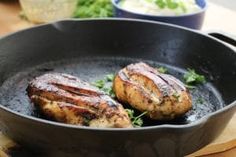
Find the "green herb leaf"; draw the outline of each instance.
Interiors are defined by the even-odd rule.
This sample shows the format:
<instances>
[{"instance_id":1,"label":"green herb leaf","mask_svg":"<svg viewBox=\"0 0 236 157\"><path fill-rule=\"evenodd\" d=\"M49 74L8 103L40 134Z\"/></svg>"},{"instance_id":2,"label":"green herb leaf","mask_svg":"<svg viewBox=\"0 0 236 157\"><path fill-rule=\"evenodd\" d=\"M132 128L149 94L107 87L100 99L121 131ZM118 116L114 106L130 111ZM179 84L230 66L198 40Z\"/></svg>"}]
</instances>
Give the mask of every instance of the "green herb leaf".
<instances>
[{"instance_id":1,"label":"green herb leaf","mask_svg":"<svg viewBox=\"0 0 236 157\"><path fill-rule=\"evenodd\" d=\"M183 79L184 78L185 83L189 85L190 84L205 83L206 81L204 76L196 73L195 70L191 69L188 69L188 72L184 75Z\"/></svg>"},{"instance_id":2,"label":"green herb leaf","mask_svg":"<svg viewBox=\"0 0 236 157\"><path fill-rule=\"evenodd\" d=\"M157 67L158 72L163 73L164 74L168 72L167 68L163 67L159 67L158 69Z\"/></svg>"},{"instance_id":3,"label":"green herb leaf","mask_svg":"<svg viewBox=\"0 0 236 157\"><path fill-rule=\"evenodd\" d=\"M113 9L112 4L110 0L78 0L77 7L77 8L74 14L74 17L81 18L91 18L108 17L112 17L113 15Z\"/></svg>"},{"instance_id":4,"label":"green herb leaf","mask_svg":"<svg viewBox=\"0 0 236 157\"><path fill-rule=\"evenodd\" d=\"M102 88L104 87L105 83L105 81L103 80L98 80L94 82L91 84L101 89Z\"/></svg>"},{"instance_id":5,"label":"green herb leaf","mask_svg":"<svg viewBox=\"0 0 236 157\"><path fill-rule=\"evenodd\" d=\"M165 4L164 0L155 0L155 4L159 6L159 7L163 9L164 8L166 7L166 2Z\"/></svg>"},{"instance_id":6,"label":"green herb leaf","mask_svg":"<svg viewBox=\"0 0 236 157\"><path fill-rule=\"evenodd\" d=\"M172 96L176 98L179 103L180 100L180 94L178 92L174 92Z\"/></svg>"},{"instance_id":7,"label":"green herb leaf","mask_svg":"<svg viewBox=\"0 0 236 157\"><path fill-rule=\"evenodd\" d=\"M196 100L197 105L198 104L203 104L204 103L204 99L200 97Z\"/></svg>"},{"instance_id":8,"label":"green herb leaf","mask_svg":"<svg viewBox=\"0 0 236 157\"><path fill-rule=\"evenodd\" d=\"M135 118L134 117L134 110L130 109L125 109L128 114L128 115L130 118L131 119Z\"/></svg>"},{"instance_id":9,"label":"green herb leaf","mask_svg":"<svg viewBox=\"0 0 236 157\"><path fill-rule=\"evenodd\" d=\"M108 95L112 97L113 99L115 96L115 94L112 88L112 86L110 87L105 87L101 89L103 91Z\"/></svg>"},{"instance_id":10,"label":"green herb leaf","mask_svg":"<svg viewBox=\"0 0 236 157\"><path fill-rule=\"evenodd\" d=\"M107 75L106 75L104 79L98 80L92 83L92 85L96 86L97 87L101 90L105 92L105 94L106 94L114 98L115 96L115 94L112 87L112 83L109 83L113 81L115 75L113 74L109 74Z\"/></svg>"},{"instance_id":11,"label":"green herb leaf","mask_svg":"<svg viewBox=\"0 0 236 157\"><path fill-rule=\"evenodd\" d=\"M143 117L146 113L147 115L147 111L146 111L141 114L137 116L134 115L134 110L130 109L125 109L128 114L128 115L130 118L132 122L132 125L135 127L141 127L143 125L143 121L141 117Z\"/></svg>"},{"instance_id":12,"label":"green herb leaf","mask_svg":"<svg viewBox=\"0 0 236 157\"><path fill-rule=\"evenodd\" d=\"M113 74L108 74L107 76L106 74L106 79L108 82L112 82L114 79L115 75Z\"/></svg>"},{"instance_id":13,"label":"green herb leaf","mask_svg":"<svg viewBox=\"0 0 236 157\"><path fill-rule=\"evenodd\" d=\"M166 0L167 6L169 9L176 9L178 7L178 3L172 0Z\"/></svg>"}]
</instances>

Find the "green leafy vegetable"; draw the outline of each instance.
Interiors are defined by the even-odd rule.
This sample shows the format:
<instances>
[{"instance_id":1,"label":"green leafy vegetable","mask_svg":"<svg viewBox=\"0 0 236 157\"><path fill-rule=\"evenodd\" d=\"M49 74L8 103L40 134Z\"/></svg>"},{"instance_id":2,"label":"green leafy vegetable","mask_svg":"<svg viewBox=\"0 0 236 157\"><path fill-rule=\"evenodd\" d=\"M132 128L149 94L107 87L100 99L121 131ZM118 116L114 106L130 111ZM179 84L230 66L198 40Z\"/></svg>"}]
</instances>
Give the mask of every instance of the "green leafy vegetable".
<instances>
[{"instance_id":1,"label":"green leafy vegetable","mask_svg":"<svg viewBox=\"0 0 236 157\"><path fill-rule=\"evenodd\" d=\"M159 71L159 72L164 74L168 72L167 68L164 67L160 67L156 69Z\"/></svg>"},{"instance_id":2,"label":"green leafy vegetable","mask_svg":"<svg viewBox=\"0 0 236 157\"><path fill-rule=\"evenodd\" d=\"M113 9L112 5L111 0L78 0L77 8L75 12L74 17L81 18L91 18L108 17L112 17L113 15Z\"/></svg>"},{"instance_id":3,"label":"green leafy vegetable","mask_svg":"<svg viewBox=\"0 0 236 157\"><path fill-rule=\"evenodd\" d=\"M191 69L188 69L188 72L183 76L185 77L183 77L186 84L188 85L200 83L205 83L206 81L204 76L196 73L195 70Z\"/></svg>"},{"instance_id":4,"label":"green leafy vegetable","mask_svg":"<svg viewBox=\"0 0 236 157\"><path fill-rule=\"evenodd\" d=\"M126 109L126 111L128 114L128 115L130 118L132 122L132 125L135 127L141 127L143 125L143 121L141 117L143 117L146 113L147 115L147 111L146 111L141 114L137 116L133 115L135 114L134 111L135 110L130 109Z\"/></svg>"}]
</instances>

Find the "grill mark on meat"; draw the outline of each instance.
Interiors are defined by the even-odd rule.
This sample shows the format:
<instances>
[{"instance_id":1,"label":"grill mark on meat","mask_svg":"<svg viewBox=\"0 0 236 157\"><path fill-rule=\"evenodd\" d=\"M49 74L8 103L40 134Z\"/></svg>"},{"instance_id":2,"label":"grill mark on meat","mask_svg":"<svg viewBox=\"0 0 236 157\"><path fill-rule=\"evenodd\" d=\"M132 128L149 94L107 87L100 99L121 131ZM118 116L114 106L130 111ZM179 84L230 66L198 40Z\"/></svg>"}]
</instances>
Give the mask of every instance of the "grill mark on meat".
<instances>
[{"instance_id":1,"label":"grill mark on meat","mask_svg":"<svg viewBox=\"0 0 236 157\"><path fill-rule=\"evenodd\" d=\"M188 111L192 107L191 101L191 97L187 90L182 82L170 75L166 74L162 74L157 71L157 69L151 67L144 63L137 63L135 64L131 64L119 71L115 78L114 85L113 83L113 88L117 97L121 102L125 102L129 104L135 108L141 111L141 112L148 111L147 115L151 118L156 119L163 119L168 120L181 115ZM178 97L174 96L178 93ZM178 107L181 106L181 108Z\"/></svg>"},{"instance_id":2,"label":"grill mark on meat","mask_svg":"<svg viewBox=\"0 0 236 157\"><path fill-rule=\"evenodd\" d=\"M41 109L47 116L54 117L55 120L62 122L74 124L85 125L89 124L88 121L93 120L93 124L97 120L97 127L103 126L116 127L116 126L123 127L132 127L130 120L126 112L122 106L107 95L89 84L73 76L65 74L55 73L46 74L36 78L30 82L27 88L27 92L32 102L39 106ZM125 119L122 121L116 119L117 115L122 115ZM99 123L104 122L104 125Z\"/></svg>"}]
</instances>

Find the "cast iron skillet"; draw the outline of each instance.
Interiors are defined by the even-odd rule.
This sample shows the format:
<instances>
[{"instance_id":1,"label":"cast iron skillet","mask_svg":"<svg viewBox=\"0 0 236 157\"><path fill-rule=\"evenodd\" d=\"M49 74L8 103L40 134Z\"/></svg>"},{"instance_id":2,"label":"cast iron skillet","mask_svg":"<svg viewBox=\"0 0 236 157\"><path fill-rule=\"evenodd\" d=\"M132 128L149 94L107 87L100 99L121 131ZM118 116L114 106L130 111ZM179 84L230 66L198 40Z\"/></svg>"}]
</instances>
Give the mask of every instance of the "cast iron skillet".
<instances>
[{"instance_id":1,"label":"cast iron skillet","mask_svg":"<svg viewBox=\"0 0 236 157\"><path fill-rule=\"evenodd\" d=\"M204 34L180 27L161 23L136 20L106 19L99 19L95 20L82 20L78 21L68 20L40 26L15 33L0 39L0 94L0 127L5 134L20 144L41 152L45 156L150 156L182 156L196 151L212 141L221 133L236 110L235 94L236 84L236 52L218 40ZM208 83L200 86L190 93L194 96L194 108L184 116L174 121L161 123L145 120L145 126L141 128L129 129L100 129L69 125L46 120L37 112L29 101L25 91L28 81L37 76L49 72L63 72L78 76L90 82L102 77L108 73L115 72L126 65L140 60L155 66L164 66L168 68L170 73L181 79L185 69L192 68L207 77ZM195 98L200 96L206 100L203 104L198 104Z\"/></svg>"}]
</instances>

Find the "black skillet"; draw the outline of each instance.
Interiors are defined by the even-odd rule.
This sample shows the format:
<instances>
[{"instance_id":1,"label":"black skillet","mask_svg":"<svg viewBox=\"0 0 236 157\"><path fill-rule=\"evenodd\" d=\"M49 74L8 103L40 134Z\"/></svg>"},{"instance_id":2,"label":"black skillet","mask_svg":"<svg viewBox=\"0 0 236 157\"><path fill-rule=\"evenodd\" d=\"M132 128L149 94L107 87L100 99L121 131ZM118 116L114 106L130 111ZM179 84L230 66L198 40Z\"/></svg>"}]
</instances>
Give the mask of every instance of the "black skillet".
<instances>
[{"instance_id":1,"label":"black skillet","mask_svg":"<svg viewBox=\"0 0 236 157\"><path fill-rule=\"evenodd\" d=\"M162 156L182 156L196 151L212 141L221 133L236 110L236 55L235 51L218 40L204 34L176 26L159 23L136 20L107 19L85 20L78 21L68 20L40 26L15 33L0 39L0 94L0 128L5 134L20 144L37 152L44 156L132 156L136 157L145 156L151 157ZM79 77L90 82L100 78L109 73L114 73L126 65L139 61L143 61L155 66L164 66L168 68L169 73L181 79L187 68L192 68L206 76L208 82L191 91L194 103L193 109L184 116L169 122L156 122L145 119L145 127L130 129L100 129L62 124L48 120L41 116L29 101L25 91L28 81L37 76L49 72L65 72ZM205 101L199 104L197 100L200 96Z\"/></svg>"}]
</instances>

